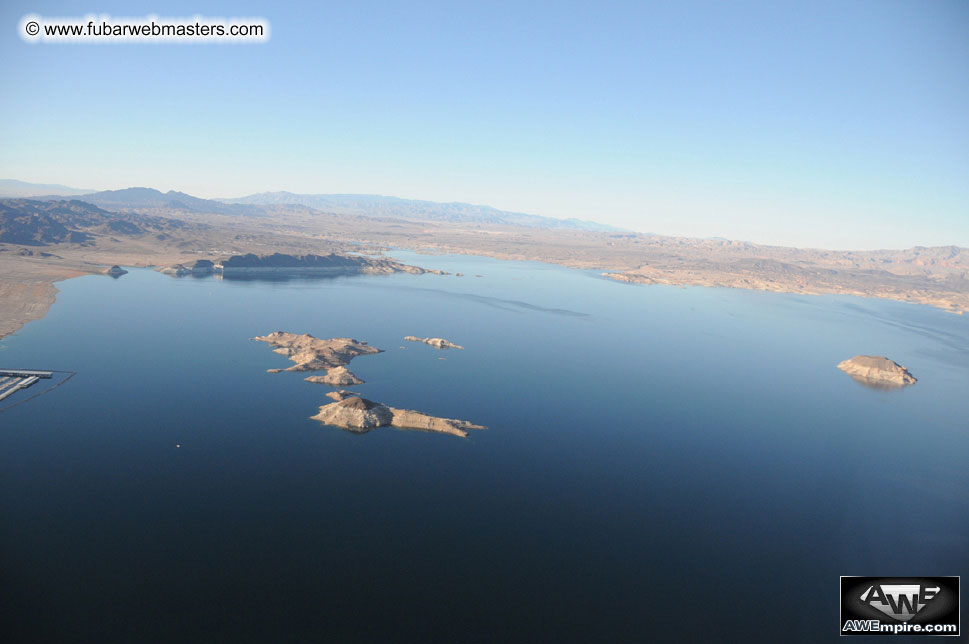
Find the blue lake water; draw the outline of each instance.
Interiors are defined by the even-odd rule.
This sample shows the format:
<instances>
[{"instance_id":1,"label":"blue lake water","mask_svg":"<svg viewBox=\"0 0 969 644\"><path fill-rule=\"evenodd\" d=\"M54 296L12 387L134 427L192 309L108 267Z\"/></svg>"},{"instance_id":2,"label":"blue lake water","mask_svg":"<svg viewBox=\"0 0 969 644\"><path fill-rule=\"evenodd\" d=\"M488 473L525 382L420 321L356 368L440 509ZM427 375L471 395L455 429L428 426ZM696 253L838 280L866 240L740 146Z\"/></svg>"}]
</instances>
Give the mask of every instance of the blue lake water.
<instances>
[{"instance_id":1,"label":"blue lake water","mask_svg":"<svg viewBox=\"0 0 969 644\"><path fill-rule=\"evenodd\" d=\"M79 642L562 641L837 642L839 575L969 575L969 318L915 305L835 296L816 297L716 289L631 286L555 266L452 256L396 254L409 262L466 276L403 275L284 281L182 280L135 268L121 279L91 276L66 281L48 315L0 341L0 366L77 371L64 386L0 413L0 576L6 641ZM311 421L330 388L302 381L306 374L265 372L291 363L251 337L276 330L362 339L386 351L349 365L367 384L352 388L375 401L489 426L465 438L384 428L359 436ZM886 355L910 368L920 382L901 391L879 391L860 386L834 366L858 353ZM402 340L404 335L443 336L467 348L445 352Z\"/></svg>"}]
</instances>

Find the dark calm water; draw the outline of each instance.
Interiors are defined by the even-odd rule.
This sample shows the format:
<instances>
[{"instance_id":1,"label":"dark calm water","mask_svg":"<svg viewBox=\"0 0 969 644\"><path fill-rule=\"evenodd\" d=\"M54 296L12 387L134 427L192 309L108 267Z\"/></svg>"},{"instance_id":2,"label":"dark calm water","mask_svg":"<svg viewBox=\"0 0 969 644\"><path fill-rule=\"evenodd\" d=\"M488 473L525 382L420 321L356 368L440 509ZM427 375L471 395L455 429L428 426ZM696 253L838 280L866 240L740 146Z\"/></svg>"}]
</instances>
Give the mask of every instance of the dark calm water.
<instances>
[{"instance_id":1,"label":"dark calm water","mask_svg":"<svg viewBox=\"0 0 969 644\"><path fill-rule=\"evenodd\" d=\"M182 278L137 269L117 281L97 275L66 281L50 314L0 342L0 366L78 371L66 385L0 414L0 557L4 642L118 642L529 641L837 642L839 575L969 575L969 318L915 305L841 297L813 297L711 289L628 286L564 268L462 257L402 257L415 263L465 273L466 277L402 275L266 282ZM368 383L354 389L377 401L489 425L468 439L387 429L356 436L310 420L329 388L304 382L300 373L266 374L290 362L249 338L275 330L357 337L387 351L350 365ZM893 392L864 389L834 367L857 353L887 354L920 377L917 386ZM406 335L444 336L468 348L448 353L401 340Z\"/></svg>"}]
</instances>

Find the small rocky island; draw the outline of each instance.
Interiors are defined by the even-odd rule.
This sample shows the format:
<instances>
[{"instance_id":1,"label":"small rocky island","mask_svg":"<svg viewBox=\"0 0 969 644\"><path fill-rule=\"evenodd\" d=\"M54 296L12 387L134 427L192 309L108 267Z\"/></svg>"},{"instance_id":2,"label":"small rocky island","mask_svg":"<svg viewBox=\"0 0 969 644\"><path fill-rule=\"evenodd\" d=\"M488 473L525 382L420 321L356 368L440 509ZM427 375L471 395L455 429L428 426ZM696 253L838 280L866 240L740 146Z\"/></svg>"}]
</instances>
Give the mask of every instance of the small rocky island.
<instances>
[{"instance_id":1,"label":"small rocky island","mask_svg":"<svg viewBox=\"0 0 969 644\"><path fill-rule=\"evenodd\" d=\"M451 342L443 338L421 338L414 336L405 336L403 340L407 341L418 342L426 344L439 349L464 349L464 347Z\"/></svg>"},{"instance_id":2,"label":"small rocky island","mask_svg":"<svg viewBox=\"0 0 969 644\"><path fill-rule=\"evenodd\" d=\"M346 366L356 356L380 353L382 350L351 338L318 339L308 334L296 334L277 331L265 336L256 337L252 339L269 343L275 352L287 356L296 364L286 369L269 369L269 373L278 373L282 371L327 371L326 376L309 376L306 381L337 386L364 384Z\"/></svg>"},{"instance_id":3,"label":"small rocky island","mask_svg":"<svg viewBox=\"0 0 969 644\"><path fill-rule=\"evenodd\" d=\"M109 268L104 270L103 273L112 277L119 277L129 272L117 265L114 265Z\"/></svg>"},{"instance_id":4,"label":"small rocky island","mask_svg":"<svg viewBox=\"0 0 969 644\"><path fill-rule=\"evenodd\" d=\"M906 368L883 356L876 356L859 355L838 364L838 368L851 376L857 381L870 386L882 388L896 388L914 384L918 381Z\"/></svg>"},{"instance_id":5,"label":"small rocky island","mask_svg":"<svg viewBox=\"0 0 969 644\"><path fill-rule=\"evenodd\" d=\"M485 427L461 420L435 417L417 411L393 408L361 397L353 392L340 391L326 394L339 401L320 407L319 413L311 418L327 424L358 433L364 433L376 428L390 426L405 429L412 429L449 434L467 438L468 430L485 429Z\"/></svg>"}]
</instances>

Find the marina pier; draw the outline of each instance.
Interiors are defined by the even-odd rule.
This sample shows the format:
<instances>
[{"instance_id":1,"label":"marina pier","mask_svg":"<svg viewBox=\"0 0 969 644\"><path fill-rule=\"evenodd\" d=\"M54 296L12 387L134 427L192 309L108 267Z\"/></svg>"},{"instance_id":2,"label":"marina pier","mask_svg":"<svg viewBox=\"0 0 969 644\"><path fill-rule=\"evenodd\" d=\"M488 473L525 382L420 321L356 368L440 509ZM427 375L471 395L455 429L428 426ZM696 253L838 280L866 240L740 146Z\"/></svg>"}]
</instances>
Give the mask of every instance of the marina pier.
<instances>
[{"instance_id":1,"label":"marina pier","mask_svg":"<svg viewBox=\"0 0 969 644\"><path fill-rule=\"evenodd\" d=\"M20 390L25 389L36 383L39 379L48 379L52 377L53 372L49 371L31 370L22 370L0 369L0 402Z\"/></svg>"}]
</instances>

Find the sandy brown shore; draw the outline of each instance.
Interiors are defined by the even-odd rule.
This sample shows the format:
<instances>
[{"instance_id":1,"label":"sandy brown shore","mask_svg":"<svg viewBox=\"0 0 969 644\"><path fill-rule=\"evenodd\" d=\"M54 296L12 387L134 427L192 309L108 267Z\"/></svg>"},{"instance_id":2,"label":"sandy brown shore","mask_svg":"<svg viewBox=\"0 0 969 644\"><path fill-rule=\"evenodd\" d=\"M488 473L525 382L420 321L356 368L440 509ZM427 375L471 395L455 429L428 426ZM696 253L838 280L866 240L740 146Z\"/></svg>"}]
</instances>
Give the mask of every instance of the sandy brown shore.
<instances>
[{"instance_id":1,"label":"sandy brown shore","mask_svg":"<svg viewBox=\"0 0 969 644\"><path fill-rule=\"evenodd\" d=\"M26 258L0 258L0 319L0 337L16 332L27 322L42 318L54 302L58 291L55 282L90 273L75 265L54 263L38 260L30 261Z\"/></svg>"}]
</instances>

